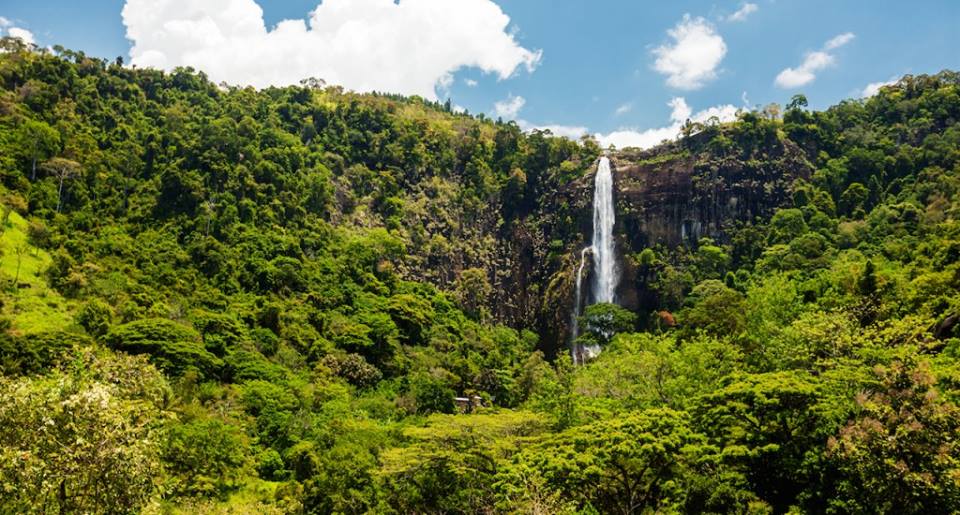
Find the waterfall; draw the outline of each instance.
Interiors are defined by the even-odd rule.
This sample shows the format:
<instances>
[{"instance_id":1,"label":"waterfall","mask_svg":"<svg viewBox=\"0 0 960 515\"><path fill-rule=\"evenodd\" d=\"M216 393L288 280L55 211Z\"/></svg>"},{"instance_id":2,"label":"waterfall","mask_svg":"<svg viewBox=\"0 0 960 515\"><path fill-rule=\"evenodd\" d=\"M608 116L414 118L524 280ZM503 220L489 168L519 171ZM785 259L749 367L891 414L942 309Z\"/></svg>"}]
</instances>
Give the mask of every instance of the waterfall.
<instances>
[{"instance_id":1,"label":"waterfall","mask_svg":"<svg viewBox=\"0 0 960 515\"><path fill-rule=\"evenodd\" d=\"M581 250L580 264L576 271L574 308L572 312L571 332L573 341L579 334L579 323L578 319L581 310L582 282L583 271L586 264L587 257L593 248L587 247Z\"/></svg>"},{"instance_id":2,"label":"waterfall","mask_svg":"<svg viewBox=\"0 0 960 515\"><path fill-rule=\"evenodd\" d=\"M593 286L594 301L600 303L614 303L615 290L619 279L615 251L615 244L613 236L613 228L615 219L613 193L613 180L608 157L603 156L599 161L594 184L593 215L593 238L592 245L595 262L595 270Z\"/></svg>"},{"instance_id":3,"label":"waterfall","mask_svg":"<svg viewBox=\"0 0 960 515\"><path fill-rule=\"evenodd\" d=\"M613 180L608 157L600 157L594 182L593 213L593 232L591 245L581 250L581 256L575 279L575 297L571 328L572 340L576 339L579 334L578 318L582 310L582 278L588 257L592 256L593 266L591 294L593 303L611 303L615 301L615 293L619 280L619 271L616 258L613 231L615 216L613 193ZM573 344L571 349L574 362L579 363L598 354L600 349L595 346L585 346Z\"/></svg>"}]
</instances>

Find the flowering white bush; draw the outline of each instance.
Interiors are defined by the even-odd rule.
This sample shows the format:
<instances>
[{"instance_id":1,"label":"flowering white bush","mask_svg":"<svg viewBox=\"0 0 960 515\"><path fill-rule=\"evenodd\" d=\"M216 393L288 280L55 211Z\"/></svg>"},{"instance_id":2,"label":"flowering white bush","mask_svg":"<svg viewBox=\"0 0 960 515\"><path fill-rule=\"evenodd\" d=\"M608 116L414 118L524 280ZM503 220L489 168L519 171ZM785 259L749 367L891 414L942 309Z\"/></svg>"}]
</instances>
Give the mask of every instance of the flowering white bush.
<instances>
[{"instance_id":1,"label":"flowering white bush","mask_svg":"<svg viewBox=\"0 0 960 515\"><path fill-rule=\"evenodd\" d=\"M166 382L144 359L124 356L98 356L88 350L82 352L72 371L54 371L42 377L0 378L0 512L21 513L33 512L54 513L119 513L136 511L155 494L162 475L157 443L163 405ZM149 390L161 395L144 396Z\"/></svg>"}]
</instances>

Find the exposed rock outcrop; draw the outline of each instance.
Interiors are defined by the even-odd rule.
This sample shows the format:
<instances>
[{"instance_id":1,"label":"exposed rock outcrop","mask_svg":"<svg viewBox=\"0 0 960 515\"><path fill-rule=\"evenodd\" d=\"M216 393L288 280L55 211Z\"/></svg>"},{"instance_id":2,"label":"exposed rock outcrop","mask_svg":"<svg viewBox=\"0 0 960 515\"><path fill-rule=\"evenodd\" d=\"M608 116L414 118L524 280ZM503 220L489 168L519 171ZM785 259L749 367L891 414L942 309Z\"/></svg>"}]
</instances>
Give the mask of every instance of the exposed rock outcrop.
<instances>
[{"instance_id":1,"label":"exposed rock outcrop","mask_svg":"<svg viewBox=\"0 0 960 515\"><path fill-rule=\"evenodd\" d=\"M700 238L709 237L721 243L728 242L728 232L735 224L768 218L777 208L790 203L792 185L797 179L809 178L813 170L800 149L788 141L779 140L755 151L749 156L717 156L693 139L687 147L677 143L644 152L620 152L610 155L614 171L616 206L616 232L622 275L618 293L618 302L631 309L643 312L655 309L655 298L645 290L630 256L657 244L671 249L681 245L696 246ZM573 297L575 270L581 249L587 244L592 229L591 208L593 178L591 173L574 181L546 201L538 214L540 233L514 234L515 267L510 273L518 279L504 295L519 294L526 309L536 308L535 312L525 311L527 316L534 315L546 350L563 348L568 334ZM564 242L565 254L559 259L544 248L561 231L563 223L572 223L578 236ZM539 299L528 298L536 293L522 287L531 284L546 285ZM568 213L564 220L556 215Z\"/></svg>"}]
</instances>

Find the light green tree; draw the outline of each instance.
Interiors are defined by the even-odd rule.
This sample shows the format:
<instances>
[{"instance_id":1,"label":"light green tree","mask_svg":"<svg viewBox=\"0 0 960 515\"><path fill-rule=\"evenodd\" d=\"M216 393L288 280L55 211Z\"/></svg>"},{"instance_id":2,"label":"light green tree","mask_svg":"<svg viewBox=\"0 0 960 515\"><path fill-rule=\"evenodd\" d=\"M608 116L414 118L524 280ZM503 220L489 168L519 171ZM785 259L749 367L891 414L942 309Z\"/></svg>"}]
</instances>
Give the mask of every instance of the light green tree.
<instances>
[{"instance_id":1,"label":"light green tree","mask_svg":"<svg viewBox=\"0 0 960 515\"><path fill-rule=\"evenodd\" d=\"M159 430L169 396L169 389L160 374L142 358L125 356L96 356L94 350L86 349L77 356L74 369L38 377L0 378L0 513L128 513L136 511L155 495L163 475L158 453Z\"/></svg>"}]
</instances>

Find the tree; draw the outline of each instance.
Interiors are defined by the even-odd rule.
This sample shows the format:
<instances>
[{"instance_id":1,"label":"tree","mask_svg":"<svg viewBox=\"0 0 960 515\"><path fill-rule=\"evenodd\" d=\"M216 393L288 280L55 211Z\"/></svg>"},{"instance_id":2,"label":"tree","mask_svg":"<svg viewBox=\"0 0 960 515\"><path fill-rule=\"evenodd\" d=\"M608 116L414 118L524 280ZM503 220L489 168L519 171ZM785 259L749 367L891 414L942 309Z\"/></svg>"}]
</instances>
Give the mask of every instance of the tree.
<instances>
[{"instance_id":1,"label":"tree","mask_svg":"<svg viewBox=\"0 0 960 515\"><path fill-rule=\"evenodd\" d=\"M689 295L682 310L678 314L678 323L693 330L700 329L719 336L730 336L740 334L744 329L746 322L744 311L744 299L741 293L728 287L721 281L714 279L709 279L698 284Z\"/></svg>"},{"instance_id":2,"label":"tree","mask_svg":"<svg viewBox=\"0 0 960 515\"><path fill-rule=\"evenodd\" d=\"M760 374L733 374L724 379L719 389L704 395L696 401L695 414L696 426L710 437L710 441L720 447L725 463L743 472L751 486L751 490L773 507L776 512L784 512L798 501L798 496L814 485L818 475L818 457L827 435L834 430L822 420L818 404L821 395L820 386L809 374L797 371Z\"/></svg>"},{"instance_id":3,"label":"tree","mask_svg":"<svg viewBox=\"0 0 960 515\"><path fill-rule=\"evenodd\" d=\"M250 463L246 452L250 445L240 428L223 422L214 418L204 418L173 424L168 427L161 448L162 456L171 476L167 486L174 495L217 497L223 497L232 490L238 488L243 477L250 472L244 468Z\"/></svg>"},{"instance_id":4,"label":"tree","mask_svg":"<svg viewBox=\"0 0 960 515\"><path fill-rule=\"evenodd\" d=\"M506 483L518 487L521 480L531 472L541 476L549 488L575 500L582 509L588 507L607 513L628 514L677 510L683 505L689 468L710 453L703 436L694 432L686 414L668 409L653 409L627 414L619 417L569 429L537 445L523 450L504 474Z\"/></svg>"},{"instance_id":5,"label":"tree","mask_svg":"<svg viewBox=\"0 0 960 515\"><path fill-rule=\"evenodd\" d=\"M457 512L467 507L476 511L494 511L494 484L503 463L517 452L524 442L544 432L547 427L543 416L527 412L506 412L497 414L480 414L468 416L446 415L431 415L422 427L408 427L403 434L410 444L383 452L376 474L387 495L388 503L399 512Z\"/></svg>"},{"instance_id":6,"label":"tree","mask_svg":"<svg viewBox=\"0 0 960 515\"><path fill-rule=\"evenodd\" d=\"M960 408L941 394L935 386L935 379L928 364L911 360L897 361L886 367L878 367L875 372L878 383L871 391L857 397L857 414L827 443L828 455L837 465L842 475L838 485L838 495L829 503L836 511L916 514L929 513L953 513L960 510L960 422Z\"/></svg>"},{"instance_id":7,"label":"tree","mask_svg":"<svg viewBox=\"0 0 960 515\"><path fill-rule=\"evenodd\" d=\"M113 311L111 307L100 299L94 298L86 303L81 309L76 318L78 323L93 337L101 337L105 335L109 329L113 318Z\"/></svg>"},{"instance_id":8,"label":"tree","mask_svg":"<svg viewBox=\"0 0 960 515\"><path fill-rule=\"evenodd\" d=\"M637 319L636 314L615 304L609 303L597 303L587 307L579 318L578 324L582 331L582 336L589 338L590 342L603 345L607 345L616 334L633 330Z\"/></svg>"},{"instance_id":9,"label":"tree","mask_svg":"<svg viewBox=\"0 0 960 515\"><path fill-rule=\"evenodd\" d=\"M571 355L564 353L556 358L552 370L546 371L543 377L539 377L537 382L534 386L528 405L531 409L549 414L554 428L561 430L576 424L579 418L578 405L579 396L575 389L576 370Z\"/></svg>"},{"instance_id":10,"label":"tree","mask_svg":"<svg viewBox=\"0 0 960 515\"><path fill-rule=\"evenodd\" d=\"M165 319L142 319L114 327L105 335L105 340L112 348L135 354L147 354L155 365L166 373L173 375L180 375L191 369L197 370L207 378L216 374L224 363L204 348L199 334L191 328Z\"/></svg>"},{"instance_id":11,"label":"tree","mask_svg":"<svg viewBox=\"0 0 960 515\"><path fill-rule=\"evenodd\" d=\"M447 384L443 379L424 374L421 374L414 377L411 383L411 389L416 405L416 412L421 414L438 413L453 413L455 409L454 399L456 392L451 388Z\"/></svg>"},{"instance_id":12,"label":"tree","mask_svg":"<svg viewBox=\"0 0 960 515\"><path fill-rule=\"evenodd\" d=\"M787 110L789 111L803 109L807 108L808 104L808 101L805 95L801 94L797 94L792 96L790 101L787 105Z\"/></svg>"},{"instance_id":13,"label":"tree","mask_svg":"<svg viewBox=\"0 0 960 515\"><path fill-rule=\"evenodd\" d=\"M23 257L27 254L29 249L27 245L18 245L15 247L16 261L16 270L14 284L14 289L19 288L19 280L22 264Z\"/></svg>"},{"instance_id":14,"label":"tree","mask_svg":"<svg viewBox=\"0 0 960 515\"><path fill-rule=\"evenodd\" d=\"M768 237L768 244L781 243L787 243L807 232L808 228L802 211L798 209L779 209L770 220L770 227Z\"/></svg>"},{"instance_id":15,"label":"tree","mask_svg":"<svg viewBox=\"0 0 960 515\"><path fill-rule=\"evenodd\" d=\"M487 278L487 274L485 270L478 268L471 268L462 271L459 278L456 289L456 296L462 309L470 316L482 321L488 316L487 303L490 296L493 292L492 287Z\"/></svg>"},{"instance_id":16,"label":"tree","mask_svg":"<svg viewBox=\"0 0 960 515\"><path fill-rule=\"evenodd\" d=\"M33 120L27 120L18 128L17 139L19 147L23 149L31 164L31 180L35 180L38 160L46 159L53 155L60 147L60 134L54 129L44 122Z\"/></svg>"},{"instance_id":17,"label":"tree","mask_svg":"<svg viewBox=\"0 0 960 515\"><path fill-rule=\"evenodd\" d=\"M74 161L58 157L45 162L41 167L57 176L58 180L57 206L56 211L58 214L61 210L63 187L65 180L78 173L80 169L80 165Z\"/></svg>"},{"instance_id":18,"label":"tree","mask_svg":"<svg viewBox=\"0 0 960 515\"><path fill-rule=\"evenodd\" d=\"M76 357L76 368L70 371L55 370L47 376L23 377L18 379L0 378L0 492L0 511L7 513L129 513L139 511L157 491L162 469L158 454L158 435L170 391L161 375L142 358L119 356L98 357L89 347Z\"/></svg>"},{"instance_id":19,"label":"tree","mask_svg":"<svg viewBox=\"0 0 960 515\"><path fill-rule=\"evenodd\" d=\"M869 196L869 190L862 184L858 182L854 182L841 194L841 206L844 214L850 215L858 218L862 218L866 202Z\"/></svg>"},{"instance_id":20,"label":"tree","mask_svg":"<svg viewBox=\"0 0 960 515\"><path fill-rule=\"evenodd\" d=\"M709 238L701 238L697 249L696 258L697 271L700 277L706 279L717 279L722 277L730 263L730 256L724 249L714 244L713 240Z\"/></svg>"}]
</instances>

